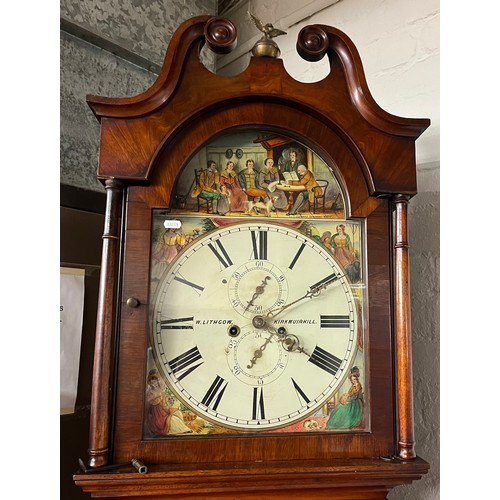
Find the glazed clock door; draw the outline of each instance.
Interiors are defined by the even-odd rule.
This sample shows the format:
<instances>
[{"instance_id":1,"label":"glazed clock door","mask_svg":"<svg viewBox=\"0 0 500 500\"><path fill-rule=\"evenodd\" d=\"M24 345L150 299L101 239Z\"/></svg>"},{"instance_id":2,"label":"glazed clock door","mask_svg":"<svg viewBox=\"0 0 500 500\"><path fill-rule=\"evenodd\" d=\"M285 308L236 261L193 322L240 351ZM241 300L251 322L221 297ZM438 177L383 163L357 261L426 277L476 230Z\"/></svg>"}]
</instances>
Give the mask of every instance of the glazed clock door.
<instances>
[{"instance_id":1,"label":"glazed clock door","mask_svg":"<svg viewBox=\"0 0 500 500\"><path fill-rule=\"evenodd\" d=\"M170 390L171 412L176 398L186 411L177 410L170 419L168 429L162 429L155 417L156 405L148 405L150 431L162 434L215 433L217 428L256 432L284 428L320 410L345 381L353 365L360 328L359 306L346 273L330 251L293 227L260 221L248 222L215 220L212 229L185 246L162 273L154 290L151 330L155 367L149 374L148 401L154 399L160 390L155 370L164 378ZM164 226L180 228L166 231L164 238L184 240L200 226L200 219L191 217L164 218Z\"/></svg>"}]
</instances>

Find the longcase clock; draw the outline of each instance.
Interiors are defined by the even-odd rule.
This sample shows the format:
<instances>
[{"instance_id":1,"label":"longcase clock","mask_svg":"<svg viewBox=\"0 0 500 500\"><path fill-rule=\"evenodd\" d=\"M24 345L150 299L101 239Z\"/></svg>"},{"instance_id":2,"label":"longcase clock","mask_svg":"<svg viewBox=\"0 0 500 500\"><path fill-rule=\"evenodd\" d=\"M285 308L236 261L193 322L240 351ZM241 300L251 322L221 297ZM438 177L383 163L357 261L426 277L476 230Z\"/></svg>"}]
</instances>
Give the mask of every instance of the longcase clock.
<instances>
[{"instance_id":1,"label":"longcase clock","mask_svg":"<svg viewBox=\"0 0 500 500\"><path fill-rule=\"evenodd\" d=\"M226 18L201 16L183 23L171 40L159 78L148 91L130 98L88 97L88 102L102 126L98 177L106 187L107 205L96 338L88 461L74 477L76 483L97 498L286 498L384 499L393 487L421 478L430 466L416 454L414 441L407 221L407 204L416 191L415 141L429 125L429 120L396 117L382 110L370 96L357 50L346 34L330 26L308 25L298 35L297 50L306 61L328 57L331 72L322 81L304 85L288 75L275 49L269 54L256 49L247 69L237 76L221 77L209 71L199 59L204 44L219 54L233 50L237 29Z\"/></svg>"}]
</instances>

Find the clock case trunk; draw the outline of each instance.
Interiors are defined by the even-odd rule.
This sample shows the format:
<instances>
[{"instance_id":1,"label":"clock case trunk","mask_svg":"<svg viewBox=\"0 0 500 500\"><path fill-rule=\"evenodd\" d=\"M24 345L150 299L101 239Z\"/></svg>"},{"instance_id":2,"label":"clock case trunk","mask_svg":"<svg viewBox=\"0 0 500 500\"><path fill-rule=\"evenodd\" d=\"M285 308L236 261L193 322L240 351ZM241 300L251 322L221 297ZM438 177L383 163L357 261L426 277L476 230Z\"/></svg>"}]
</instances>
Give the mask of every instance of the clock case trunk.
<instances>
[{"instance_id":1,"label":"clock case trunk","mask_svg":"<svg viewBox=\"0 0 500 500\"><path fill-rule=\"evenodd\" d=\"M314 61L328 56L331 73L322 81L304 85L288 75L280 58L252 57L247 69L237 76L220 77L208 71L199 59L203 44L222 54L234 48L237 29L225 18L202 16L186 21L173 36L158 80L144 93L130 98L87 97L88 102L101 125L98 177L106 187L107 201L95 350L88 469L74 474L75 482L96 497L164 498L177 495L183 498L230 498L237 490L241 499L294 494L298 498L322 497L335 494L335 498L384 498L392 487L421 478L430 466L416 455L414 442L407 225L407 205L416 190L415 140L430 125L428 120L396 117L382 110L371 97L357 50L349 38L337 29L322 25L307 26L298 35L297 50L304 59ZM351 433L225 437L194 439L143 440L144 383L149 315L149 276L152 209L171 207L173 188L181 168L200 145L221 133L241 126L268 129L301 142L322 156L343 188L346 217L363 218L366 224L368 307L368 344L371 432ZM99 467L129 462L135 457L148 466L148 474L137 474L129 466L106 472Z\"/></svg>"}]
</instances>

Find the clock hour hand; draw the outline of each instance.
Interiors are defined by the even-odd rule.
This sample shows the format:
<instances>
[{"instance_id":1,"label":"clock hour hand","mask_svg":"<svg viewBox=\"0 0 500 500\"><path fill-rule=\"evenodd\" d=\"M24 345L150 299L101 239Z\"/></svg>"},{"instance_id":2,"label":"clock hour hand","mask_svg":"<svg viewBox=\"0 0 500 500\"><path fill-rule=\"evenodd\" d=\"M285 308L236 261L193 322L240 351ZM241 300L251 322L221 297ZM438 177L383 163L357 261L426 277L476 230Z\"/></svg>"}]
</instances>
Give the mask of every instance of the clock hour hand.
<instances>
[{"instance_id":1,"label":"clock hour hand","mask_svg":"<svg viewBox=\"0 0 500 500\"><path fill-rule=\"evenodd\" d=\"M333 273L311 286L307 292L302 296L288 304L286 304L270 311L267 313L266 318L273 318L288 308L297 303L303 300L308 298L312 298L317 296L328 286L336 282L338 278L338 274Z\"/></svg>"},{"instance_id":2,"label":"clock hour hand","mask_svg":"<svg viewBox=\"0 0 500 500\"><path fill-rule=\"evenodd\" d=\"M271 278L270 276L266 276L262 282L261 285L257 286L253 295L250 301L248 301L247 305L245 308L244 312L246 312L251 305L253 305L253 301L260 295L264 292L264 288L267 284L267 280L270 280Z\"/></svg>"},{"instance_id":3,"label":"clock hour hand","mask_svg":"<svg viewBox=\"0 0 500 500\"><path fill-rule=\"evenodd\" d=\"M292 334L286 334L286 335L282 340L282 344L285 350L289 352L298 352L303 353L307 356L309 356L309 354L304 350L302 346L300 346L300 341L298 337Z\"/></svg>"},{"instance_id":4,"label":"clock hour hand","mask_svg":"<svg viewBox=\"0 0 500 500\"><path fill-rule=\"evenodd\" d=\"M254 357L250 360L250 364L246 368L251 368L255 365L257 360L261 357L263 352L267 346L272 340L273 336L277 336L284 349L289 352L297 352L305 354L306 356L310 356L300 344L300 340L297 336L288 333L285 327L281 327L277 329L264 323L262 327L272 334L267 339L254 353ZM258 317L259 321L262 317Z\"/></svg>"},{"instance_id":5,"label":"clock hour hand","mask_svg":"<svg viewBox=\"0 0 500 500\"><path fill-rule=\"evenodd\" d=\"M303 353L308 356L309 355L303 348L300 344L300 339L296 335L288 333L287 328L283 327L279 327L277 331L278 337L284 349L289 352L299 352Z\"/></svg>"}]
</instances>

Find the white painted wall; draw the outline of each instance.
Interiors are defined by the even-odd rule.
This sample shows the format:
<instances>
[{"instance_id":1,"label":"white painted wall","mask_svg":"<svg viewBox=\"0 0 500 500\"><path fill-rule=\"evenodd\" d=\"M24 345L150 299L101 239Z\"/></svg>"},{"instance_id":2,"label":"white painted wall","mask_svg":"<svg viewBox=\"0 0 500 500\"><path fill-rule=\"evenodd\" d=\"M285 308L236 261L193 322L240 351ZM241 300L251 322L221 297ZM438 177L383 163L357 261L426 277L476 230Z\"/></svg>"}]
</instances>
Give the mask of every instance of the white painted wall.
<instances>
[{"instance_id":1,"label":"white painted wall","mask_svg":"<svg viewBox=\"0 0 500 500\"><path fill-rule=\"evenodd\" d=\"M238 46L236 50L219 60L217 72L221 74L233 74L241 72L248 64L251 48L261 35L246 13L250 10L265 23L270 22L276 27L286 31L287 35L274 38L281 50L281 57L288 72L297 80L308 82L320 80L328 73L328 65L326 59L317 63L305 62L296 52L295 45L299 31L305 26L311 24L328 24L345 32L356 45L362 59L370 91L379 105L392 114L414 118L421 117L431 118L432 125L417 142L417 164L439 162L439 0L350 0L277 0L273 2L262 0L253 0L249 2L241 2L238 7L228 13L227 17L234 21L238 30Z\"/></svg>"},{"instance_id":2,"label":"white painted wall","mask_svg":"<svg viewBox=\"0 0 500 500\"><path fill-rule=\"evenodd\" d=\"M440 439L439 347L440 235L440 118L439 95L440 65L440 0L252 0L240 2L236 8L226 14L238 27L238 48L218 61L218 74L235 74L241 72L248 64L251 48L261 35L247 14L249 10L264 22L286 31L288 35L275 38L280 48L284 65L290 75L300 81L309 82L320 80L328 73L328 62L309 63L299 58L295 48L298 33L304 26L312 24L326 24L344 31L356 45L362 59L369 88L376 102L389 113L410 118L431 118L432 124L417 141L417 177L419 194L411 200L409 215L414 381L415 432L417 453L431 464L431 472L421 480L411 485L399 487L390 493L389 500L435 500L439 499Z\"/></svg>"}]
</instances>

